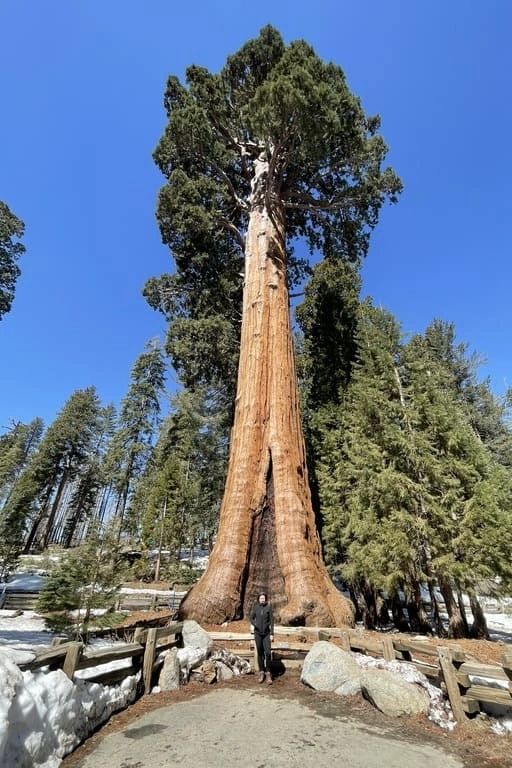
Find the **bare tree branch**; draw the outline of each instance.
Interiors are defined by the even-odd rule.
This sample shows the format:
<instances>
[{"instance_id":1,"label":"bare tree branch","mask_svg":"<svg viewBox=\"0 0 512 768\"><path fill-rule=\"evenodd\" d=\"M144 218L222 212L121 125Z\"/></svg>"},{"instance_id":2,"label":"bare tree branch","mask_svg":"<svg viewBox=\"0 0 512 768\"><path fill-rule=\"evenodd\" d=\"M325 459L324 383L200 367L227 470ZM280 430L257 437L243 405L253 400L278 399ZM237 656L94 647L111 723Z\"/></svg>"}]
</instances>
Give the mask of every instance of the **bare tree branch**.
<instances>
[{"instance_id":1,"label":"bare tree branch","mask_svg":"<svg viewBox=\"0 0 512 768\"><path fill-rule=\"evenodd\" d=\"M237 195L236 191L229 177L223 169L214 161L208 158L207 162L215 173L216 173L228 188L230 194L236 204L242 211L246 212L250 211L247 202Z\"/></svg>"},{"instance_id":2,"label":"bare tree branch","mask_svg":"<svg viewBox=\"0 0 512 768\"><path fill-rule=\"evenodd\" d=\"M245 251L245 239L242 234L239 230L233 223L228 220L224 218L220 218L216 220L218 224L229 231L234 235L237 242L242 250Z\"/></svg>"}]
</instances>

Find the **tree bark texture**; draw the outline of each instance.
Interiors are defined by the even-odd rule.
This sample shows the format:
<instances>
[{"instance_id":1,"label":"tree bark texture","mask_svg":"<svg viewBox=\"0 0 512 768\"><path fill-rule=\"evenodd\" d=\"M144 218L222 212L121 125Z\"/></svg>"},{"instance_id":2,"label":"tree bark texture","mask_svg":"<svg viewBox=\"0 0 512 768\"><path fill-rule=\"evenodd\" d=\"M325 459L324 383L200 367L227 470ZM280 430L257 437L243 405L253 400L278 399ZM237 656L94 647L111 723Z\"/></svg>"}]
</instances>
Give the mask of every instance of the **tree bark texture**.
<instances>
[{"instance_id":1,"label":"tree bark texture","mask_svg":"<svg viewBox=\"0 0 512 768\"><path fill-rule=\"evenodd\" d=\"M448 578L444 577L438 576L438 580L439 588L443 596L445 602L445 606L449 617L448 637L453 638L462 638L466 636L464 622L458 604L455 599L453 593L453 588Z\"/></svg>"},{"instance_id":2,"label":"tree bark texture","mask_svg":"<svg viewBox=\"0 0 512 768\"><path fill-rule=\"evenodd\" d=\"M468 636L475 639L481 639L490 640L490 638L486 618L480 602L474 589L468 589L471 610L473 617L473 623Z\"/></svg>"},{"instance_id":3,"label":"tree bark texture","mask_svg":"<svg viewBox=\"0 0 512 768\"><path fill-rule=\"evenodd\" d=\"M180 606L180 616L217 624L248 615L251 605L261 591L267 592L278 622L290 625L328 626L353 624L353 605L340 594L331 581L323 561L311 500L298 402L298 394L286 277L284 212L279 210L271 216L263 200L252 208L246 237L245 276L239 369L234 421L231 435L229 464L217 538L206 572Z\"/></svg>"}]
</instances>

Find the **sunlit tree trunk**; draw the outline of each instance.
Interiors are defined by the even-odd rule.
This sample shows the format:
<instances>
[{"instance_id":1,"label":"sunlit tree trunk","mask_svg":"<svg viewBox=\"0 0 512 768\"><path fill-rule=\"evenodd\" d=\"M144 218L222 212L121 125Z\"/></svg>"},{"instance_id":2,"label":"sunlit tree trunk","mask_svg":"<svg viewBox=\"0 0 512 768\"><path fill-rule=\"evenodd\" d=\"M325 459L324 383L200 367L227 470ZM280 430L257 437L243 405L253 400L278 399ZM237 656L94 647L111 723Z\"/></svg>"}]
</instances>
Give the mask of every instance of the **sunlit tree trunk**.
<instances>
[{"instance_id":1,"label":"sunlit tree trunk","mask_svg":"<svg viewBox=\"0 0 512 768\"><path fill-rule=\"evenodd\" d=\"M329 626L353 624L353 605L342 596L331 582L322 558L320 541L311 502L300 416L286 277L286 259L284 243L284 211L275 206L269 214L264 193L258 196L258 175L246 239L245 276L239 369L234 421L231 437L229 465L216 543L206 573L184 600L179 614L205 622L220 623L247 615L260 590L268 592L277 620L284 624ZM262 178L267 169L263 161L259 170Z\"/></svg>"}]
</instances>

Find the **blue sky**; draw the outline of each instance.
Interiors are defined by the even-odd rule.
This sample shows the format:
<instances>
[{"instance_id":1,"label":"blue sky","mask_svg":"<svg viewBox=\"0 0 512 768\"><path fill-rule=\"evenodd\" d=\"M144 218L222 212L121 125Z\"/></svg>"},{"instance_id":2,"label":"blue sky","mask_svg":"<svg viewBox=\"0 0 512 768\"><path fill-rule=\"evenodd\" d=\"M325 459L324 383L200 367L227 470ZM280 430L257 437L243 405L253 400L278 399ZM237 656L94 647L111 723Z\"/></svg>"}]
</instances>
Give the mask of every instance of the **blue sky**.
<instances>
[{"instance_id":1,"label":"blue sky","mask_svg":"<svg viewBox=\"0 0 512 768\"><path fill-rule=\"evenodd\" d=\"M156 196L162 180L150 156L166 122L161 102L168 73L181 75L190 62L218 71L227 57L268 22L278 27L286 41L304 37L322 58L339 63L367 112L381 114L383 134L390 148L389 161L404 180L405 190L398 205L384 209L364 270L364 293L394 312L407 332L422 331L435 316L455 322L459 338L488 359L481 375L489 375L497 393L512 383L509 321L512 281L509 231L512 203L512 87L512 6L509 1L329 0L237 3L227 0L192 2L113 0L20 0L3 5L1 13L0 82L3 112L0 122L0 196L26 224L26 253L12 311L0 322L0 432L13 418L25 421L41 415L49 424L73 390L95 384L103 402L118 402L127 390L130 368L148 340L165 334L164 321L145 304L140 291L147 278L172 268L169 253L161 244L154 216Z\"/></svg>"}]
</instances>

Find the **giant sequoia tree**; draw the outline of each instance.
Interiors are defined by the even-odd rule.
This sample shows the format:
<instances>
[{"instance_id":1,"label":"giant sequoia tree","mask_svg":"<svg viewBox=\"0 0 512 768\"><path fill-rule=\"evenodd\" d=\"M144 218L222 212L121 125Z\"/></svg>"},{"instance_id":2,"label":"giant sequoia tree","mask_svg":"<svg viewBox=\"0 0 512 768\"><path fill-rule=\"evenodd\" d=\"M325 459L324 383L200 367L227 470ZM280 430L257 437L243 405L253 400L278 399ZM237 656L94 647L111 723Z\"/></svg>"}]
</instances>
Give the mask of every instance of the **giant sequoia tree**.
<instances>
[{"instance_id":1,"label":"giant sequoia tree","mask_svg":"<svg viewBox=\"0 0 512 768\"><path fill-rule=\"evenodd\" d=\"M159 298L154 283L146 290L150 301L164 310L171 320L169 349L179 370L184 350L196 355L198 373L204 360L212 360L204 340L208 336L209 348L228 347L232 331L233 274L243 273L243 295L237 389L227 477L217 539L207 571L182 604L183 615L214 623L242 616L260 589L269 590L278 618L284 623L329 625L353 621L351 607L332 585L324 565L310 497L299 412L288 294L291 272L298 263L292 259L292 246L303 240L311 253L358 263L367 253L370 232L386 199L394 201L402 185L392 170L381 168L387 147L378 133L379 118L365 116L358 99L349 91L341 68L321 61L304 40L285 45L277 30L269 26L230 57L218 75L194 65L187 70L185 86L170 76L165 97L168 123L154 156L167 181L160 194L158 216L163 239L172 248L177 273L161 282ZM215 356L220 380L232 357ZM223 310L223 286L228 310Z\"/></svg>"}]
</instances>

